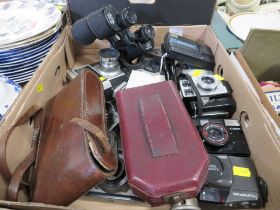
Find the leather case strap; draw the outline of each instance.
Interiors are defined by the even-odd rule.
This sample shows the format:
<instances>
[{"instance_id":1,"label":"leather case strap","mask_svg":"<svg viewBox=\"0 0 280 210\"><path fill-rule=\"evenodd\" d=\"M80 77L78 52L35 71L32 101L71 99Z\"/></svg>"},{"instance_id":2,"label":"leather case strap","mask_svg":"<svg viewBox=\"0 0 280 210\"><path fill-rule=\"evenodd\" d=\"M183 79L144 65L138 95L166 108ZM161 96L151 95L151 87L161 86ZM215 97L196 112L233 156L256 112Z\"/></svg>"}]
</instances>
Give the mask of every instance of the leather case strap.
<instances>
[{"instance_id":1,"label":"leather case strap","mask_svg":"<svg viewBox=\"0 0 280 210\"><path fill-rule=\"evenodd\" d=\"M75 118L71 120L70 123L74 123L78 125L86 130L97 137L96 139L98 140L102 147L105 154L110 152L111 148L109 144L109 142L107 138L99 128L93 124L85 120L79 118ZM94 145L95 148L97 148L96 144L92 141Z\"/></svg>"},{"instance_id":2,"label":"leather case strap","mask_svg":"<svg viewBox=\"0 0 280 210\"><path fill-rule=\"evenodd\" d=\"M84 129L92 135L87 135L89 149L93 154L95 158L104 169L109 172L112 171L112 166L110 162L109 160L108 162L108 157L110 157L112 153L112 150L107 137L104 134L101 129L100 129L95 125L86 120L79 118L75 118L70 121L70 123L76 124Z\"/></svg>"},{"instance_id":3,"label":"leather case strap","mask_svg":"<svg viewBox=\"0 0 280 210\"><path fill-rule=\"evenodd\" d=\"M20 164L16 169L11 179L10 183L8 187L8 200L11 201L17 201L18 199L18 193L20 189L22 182L22 178L27 171L33 164L35 160L36 154L36 150L34 147L33 149L25 159L24 161L20 163Z\"/></svg>"},{"instance_id":4,"label":"leather case strap","mask_svg":"<svg viewBox=\"0 0 280 210\"><path fill-rule=\"evenodd\" d=\"M34 129L32 139L32 145L30 145L34 148L32 150L24 160L19 165L16 169L11 178L8 188L8 200L13 201L17 201L18 197L18 193L20 189L22 182L22 178L27 171L33 164L35 160L36 156L37 146L39 136L44 113L42 109L36 113L34 120Z\"/></svg>"},{"instance_id":5,"label":"leather case strap","mask_svg":"<svg viewBox=\"0 0 280 210\"><path fill-rule=\"evenodd\" d=\"M41 108L35 107L37 106L33 106L25 112L17 121L11 128L10 127L4 136L0 139L0 171L1 175L7 184L9 183L11 178L12 174L8 166L6 158L6 149L8 140L13 130L18 126L24 123Z\"/></svg>"}]
</instances>

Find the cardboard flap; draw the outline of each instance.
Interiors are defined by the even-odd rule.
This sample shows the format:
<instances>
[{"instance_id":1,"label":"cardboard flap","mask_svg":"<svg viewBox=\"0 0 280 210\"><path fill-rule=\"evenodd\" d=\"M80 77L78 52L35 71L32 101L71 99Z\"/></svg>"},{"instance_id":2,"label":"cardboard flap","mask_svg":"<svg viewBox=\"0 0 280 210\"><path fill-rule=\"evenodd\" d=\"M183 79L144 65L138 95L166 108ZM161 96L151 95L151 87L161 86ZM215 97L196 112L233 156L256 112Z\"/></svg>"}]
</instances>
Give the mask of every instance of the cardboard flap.
<instances>
[{"instance_id":1,"label":"cardboard flap","mask_svg":"<svg viewBox=\"0 0 280 210\"><path fill-rule=\"evenodd\" d=\"M119 10L121 10L126 7L130 7L134 9L138 15L138 19L137 23L141 24L166 25L209 25L211 21L214 8L216 0L151 0L147 1L147 0L104 0L100 1L96 0L86 0L82 1L73 0L69 0L69 5L72 18L73 22L106 5L111 4ZM134 4L130 2L138 2ZM138 3L140 2L147 2L145 3Z\"/></svg>"}]
</instances>

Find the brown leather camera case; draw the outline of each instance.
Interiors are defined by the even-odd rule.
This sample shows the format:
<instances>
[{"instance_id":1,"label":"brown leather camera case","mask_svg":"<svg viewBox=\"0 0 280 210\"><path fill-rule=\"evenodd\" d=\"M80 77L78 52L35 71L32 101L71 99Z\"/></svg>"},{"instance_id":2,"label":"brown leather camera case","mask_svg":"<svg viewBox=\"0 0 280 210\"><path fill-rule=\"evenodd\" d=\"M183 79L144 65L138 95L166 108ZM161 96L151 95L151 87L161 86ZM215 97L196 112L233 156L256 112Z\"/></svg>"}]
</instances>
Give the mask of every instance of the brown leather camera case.
<instances>
[{"instance_id":1,"label":"brown leather camera case","mask_svg":"<svg viewBox=\"0 0 280 210\"><path fill-rule=\"evenodd\" d=\"M103 87L97 76L89 71L85 71L78 77L72 81L60 92L52 99L47 104L43 111L43 120L42 120L37 150L34 168L31 179L31 184L30 188L31 196L31 201L59 205L67 205L71 203L86 192L101 182L106 178L114 174L117 166L116 156L111 148L106 135L106 125ZM25 160L18 167L12 177L9 187L9 197L12 201L17 199L18 187L22 175L27 168L33 162Z\"/></svg>"}]
</instances>

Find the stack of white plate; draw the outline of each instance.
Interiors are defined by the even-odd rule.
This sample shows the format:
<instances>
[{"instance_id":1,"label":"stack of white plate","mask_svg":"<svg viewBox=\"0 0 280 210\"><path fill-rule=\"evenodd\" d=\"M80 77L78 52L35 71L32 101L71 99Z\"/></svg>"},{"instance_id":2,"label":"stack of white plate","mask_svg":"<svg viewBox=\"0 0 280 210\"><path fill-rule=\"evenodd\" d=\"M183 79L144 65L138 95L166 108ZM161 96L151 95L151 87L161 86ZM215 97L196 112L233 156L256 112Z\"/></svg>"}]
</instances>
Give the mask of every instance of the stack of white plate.
<instances>
[{"instance_id":1,"label":"stack of white plate","mask_svg":"<svg viewBox=\"0 0 280 210\"><path fill-rule=\"evenodd\" d=\"M23 83L29 81L34 72L47 54L53 44L56 40L59 34L59 30L62 24L62 16L60 10L52 4L38 1L9 1L5 2L0 2L0 70L0 74L4 75L9 78L18 83Z\"/></svg>"}]
</instances>

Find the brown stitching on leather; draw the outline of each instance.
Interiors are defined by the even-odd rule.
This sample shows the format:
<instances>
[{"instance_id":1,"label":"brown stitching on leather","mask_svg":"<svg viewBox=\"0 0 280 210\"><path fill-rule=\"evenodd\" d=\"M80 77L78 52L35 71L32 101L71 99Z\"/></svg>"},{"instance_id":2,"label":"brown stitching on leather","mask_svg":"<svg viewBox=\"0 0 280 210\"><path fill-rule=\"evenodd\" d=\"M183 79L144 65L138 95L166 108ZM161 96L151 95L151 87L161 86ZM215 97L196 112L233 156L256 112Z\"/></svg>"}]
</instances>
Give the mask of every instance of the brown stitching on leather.
<instances>
[{"instance_id":1,"label":"brown stitching on leather","mask_svg":"<svg viewBox=\"0 0 280 210\"><path fill-rule=\"evenodd\" d=\"M84 72L81 76L81 95L82 99L81 103L82 101L81 112L80 110L81 114L81 118L84 119L86 119L87 113L86 115L85 104L86 103L85 100L86 100L85 95L85 85L86 81L85 77L85 73Z\"/></svg>"}]
</instances>

